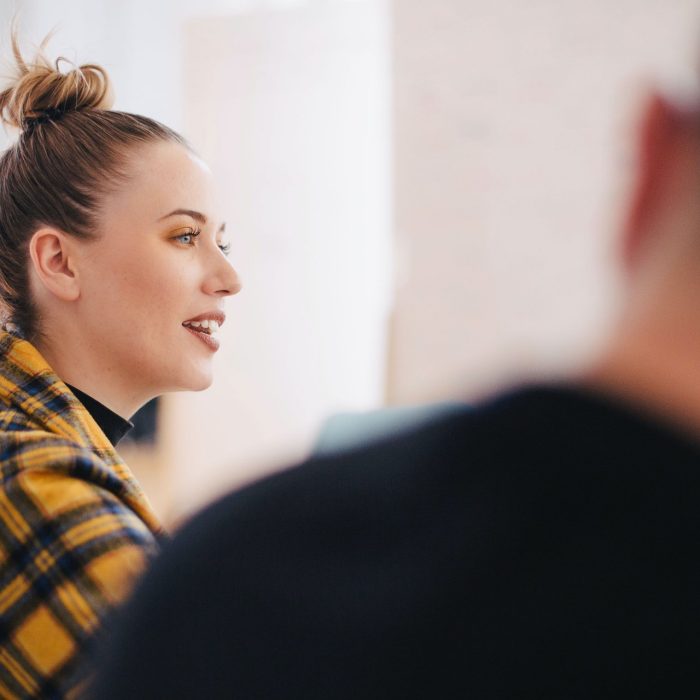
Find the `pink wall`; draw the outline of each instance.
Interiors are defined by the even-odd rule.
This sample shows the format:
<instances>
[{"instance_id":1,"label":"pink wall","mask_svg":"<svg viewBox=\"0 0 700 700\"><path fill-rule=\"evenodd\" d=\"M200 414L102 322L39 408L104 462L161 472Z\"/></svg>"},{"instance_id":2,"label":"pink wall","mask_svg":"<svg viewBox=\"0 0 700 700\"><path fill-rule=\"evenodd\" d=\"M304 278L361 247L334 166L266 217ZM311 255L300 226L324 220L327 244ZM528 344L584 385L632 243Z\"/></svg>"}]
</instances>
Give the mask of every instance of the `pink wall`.
<instances>
[{"instance_id":1,"label":"pink wall","mask_svg":"<svg viewBox=\"0 0 700 700\"><path fill-rule=\"evenodd\" d=\"M394 179L395 236L402 270L397 291L390 356L389 399L398 403L474 394L517 377L560 371L581 361L597 344L615 307L614 232L625 184L630 117L648 80L660 75L668 84L683 85L692 80L700 49L700 4L695 0L566 0L397 0L393 1Z\"/></svg>"}]
</instances>

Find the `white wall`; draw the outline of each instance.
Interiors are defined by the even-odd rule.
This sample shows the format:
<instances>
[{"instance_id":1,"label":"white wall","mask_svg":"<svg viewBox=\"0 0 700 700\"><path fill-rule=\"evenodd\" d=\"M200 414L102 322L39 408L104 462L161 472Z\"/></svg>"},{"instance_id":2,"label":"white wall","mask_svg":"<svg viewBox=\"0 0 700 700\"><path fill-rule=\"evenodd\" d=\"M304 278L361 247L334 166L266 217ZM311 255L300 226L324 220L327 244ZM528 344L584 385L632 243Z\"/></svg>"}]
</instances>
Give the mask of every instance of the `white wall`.
<instances>
[{"instance_id":1,"label":"white wall","mask_svg":"<svg viewBox=\"0 0 700 700\"><path fill-rule=\"evenodd\" d=\"M107 67L116 88L116 109L145 114L161 121L178 130L184 126L184 26L191 17L235 15L267 8L280 8L306 5L314 0L1 0L0 5L0 20L3 24L0 46L4 47L9 33L9 21L17 12L22 36L36 44L53 28L57 30L50 46L51 53L81 62L97 62Z\"/></svg>"},{"instance_id":2,"label":"white wall","mask_svg":"<svg viewBox=\"0 0 700 700\"><path fill-rule=\"evenodd\" d=\"M244 292L228 301L229 317L222 331L223 347L218 357L216 384L204 394L173 396L168 403L170 431L164 434L180 493L175 495L176 509L187 507L198 493L207 499L227 484L237 484L304 455L312 444L325 417L338 410L365 409L380 405L384 397L385 340L389 299L389 172L387 30L383 3L355 2L259 12L230 19L217 18L190 22L185 37L187 116L185 129L219 177L233 249L232 259L242 273Z\"/></svg>"}]
</instances>

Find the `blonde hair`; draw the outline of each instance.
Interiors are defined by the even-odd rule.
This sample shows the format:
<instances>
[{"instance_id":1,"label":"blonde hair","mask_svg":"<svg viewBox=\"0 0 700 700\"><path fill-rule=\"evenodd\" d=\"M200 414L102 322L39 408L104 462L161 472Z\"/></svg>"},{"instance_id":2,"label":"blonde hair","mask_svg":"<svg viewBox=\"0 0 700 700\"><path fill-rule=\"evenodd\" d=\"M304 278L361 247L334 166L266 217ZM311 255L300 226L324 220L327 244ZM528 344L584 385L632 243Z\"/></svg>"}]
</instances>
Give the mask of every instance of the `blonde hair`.
<instances>
[{"instance_id":1,"label":"blonde hair","mask_svg":"<svg viewBox=\"0 0 700 700\"><path fill-rule=\"evenodd\" d=\"M111 110L113 100L109 77L102 67L92 64L77 66L65 73L60 70L61 57L52 64L44 53L50 34L41 44L34 59L29 63L22 56L15 29L11 38L16 74L0 94L0 119L4 125L20 130L19 139L0 156L0 300L4 308L4 319L29 339L39 332L37 311L31 299L29 287L28 241L39 226L51 226L76 237L88 239L96 235L101 203L105 196L128 179L128 160L136 155L138 146L155 141L170 141L191 148L180 135L157 121L139 115Z\"/></svg>"}]
</instances>

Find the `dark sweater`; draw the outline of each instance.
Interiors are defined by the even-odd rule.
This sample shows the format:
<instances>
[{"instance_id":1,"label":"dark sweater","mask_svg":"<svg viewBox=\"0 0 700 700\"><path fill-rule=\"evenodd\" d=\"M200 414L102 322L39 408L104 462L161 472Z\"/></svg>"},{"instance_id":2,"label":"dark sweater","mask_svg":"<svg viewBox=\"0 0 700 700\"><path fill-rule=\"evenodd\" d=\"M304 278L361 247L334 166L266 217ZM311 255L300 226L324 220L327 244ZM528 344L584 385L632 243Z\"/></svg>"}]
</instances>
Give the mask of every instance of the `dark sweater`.
<instances>
[{"instance_id":1,"label":"dark sweater","mask_svg":"<svg viewBox=\"0 0 700 700\"><path fill-rule=\"evenodd\" d=\"M478 409L447 417L407 435L335 457L318 459L227 496L195 518L179 533L140 587L106 656L106 664L94 697L102 699L277 698L552 698L571 699L695 697L700 691L697 668L700 645L700 448L697 442L622 405L569 388L535 388L499 398Z\"/></svg>"}]
</instances>

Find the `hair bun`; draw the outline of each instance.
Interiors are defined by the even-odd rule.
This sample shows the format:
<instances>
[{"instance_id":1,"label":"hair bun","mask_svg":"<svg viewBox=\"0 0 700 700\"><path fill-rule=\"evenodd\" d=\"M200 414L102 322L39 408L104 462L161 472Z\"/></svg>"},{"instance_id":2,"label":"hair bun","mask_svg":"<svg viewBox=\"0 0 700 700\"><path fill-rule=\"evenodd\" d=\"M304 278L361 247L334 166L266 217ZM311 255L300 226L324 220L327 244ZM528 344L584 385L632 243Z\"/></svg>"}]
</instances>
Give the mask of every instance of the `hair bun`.
<instances>
[{"instance_id":1,"label":"hair bun","mask_svg":"<svg viewBox=\"0 0 700 700\"><path fill-rule=\"evenodd\" d=\"M110 109L113 101L110 81L107 73L102 67L92 64L83 65L63 73L60 68L61 61L71 62L60 56L53 64L43 53L50 34L41 44L34 60L30 63L24 60L19 49L16 33L12 33L12 47L16 65L16 75L13 82L0 93L0 118L4 124L23 130L38 122L54 120L69 112L93 109Z\"/></svg>"}]
</instances>

